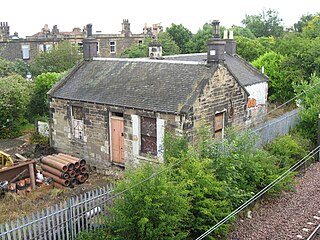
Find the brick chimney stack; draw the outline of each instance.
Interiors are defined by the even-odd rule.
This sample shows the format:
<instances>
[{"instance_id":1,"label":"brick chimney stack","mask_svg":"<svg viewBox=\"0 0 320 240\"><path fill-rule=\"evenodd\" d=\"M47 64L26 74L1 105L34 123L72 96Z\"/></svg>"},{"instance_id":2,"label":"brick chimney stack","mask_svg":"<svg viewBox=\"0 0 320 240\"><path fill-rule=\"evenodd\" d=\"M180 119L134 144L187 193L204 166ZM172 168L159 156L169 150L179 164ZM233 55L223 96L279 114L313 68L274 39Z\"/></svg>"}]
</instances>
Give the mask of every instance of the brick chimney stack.
<instances>
[{"instance_id":1,"label":"brick chimney stack","mask_svg":"<svg viewBox=\"0 0 320 240\"><path fill-rule=\"evenodd\" d=\"M212 38L208 40L208 44L207 61L209 63L223 63L225 59L225 53L226 41L221 39L220 38L220 25L219 27L220 22L218 20L214 20L211 24L213 33L212 34Z\"/></svg>"},{"instance_id":2,"label":"brick chimney stack","mask_svg":"<svg viewBox=\"0 0 320 240\"><path fill-rule=\"evenodd\" d=\"M98 43L96 39L92 37L92 24L87 24L86 27L87 33L87 37L83 39L83 54L84 60L93 60L91 59L98 56L97 51L98 53Z\"/></svg>"}]
</instances>

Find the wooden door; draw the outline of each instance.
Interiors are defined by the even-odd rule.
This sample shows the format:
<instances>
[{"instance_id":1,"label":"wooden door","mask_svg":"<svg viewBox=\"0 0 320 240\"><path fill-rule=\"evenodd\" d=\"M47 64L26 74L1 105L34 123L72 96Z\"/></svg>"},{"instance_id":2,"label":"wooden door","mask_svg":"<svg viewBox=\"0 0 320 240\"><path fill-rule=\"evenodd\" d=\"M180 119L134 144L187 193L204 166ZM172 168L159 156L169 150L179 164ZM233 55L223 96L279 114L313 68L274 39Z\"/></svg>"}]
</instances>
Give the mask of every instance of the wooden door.
<instances>
[{"instance_id":1,"label":"wooden door","mask_svg":"<svg viewBox=\"0 0 320 240\"><path fill-rule=\"evenodd\" d=\"M218 140L221 140L223 138L224 124L224 112L220 113L218 113L215 115L214 128L214 138Z\"/></svg>"},{"instance_id":2,"label":"wooden door","mask_svg":"<svg viewBox=\"0 0 320 240\"><path fill-rule=\"evenodd\" d=\"M111 118L111 133L112 153L112 158L113 162L124 164L124 123L122 118Z\"/></svg>"}]
</instances>

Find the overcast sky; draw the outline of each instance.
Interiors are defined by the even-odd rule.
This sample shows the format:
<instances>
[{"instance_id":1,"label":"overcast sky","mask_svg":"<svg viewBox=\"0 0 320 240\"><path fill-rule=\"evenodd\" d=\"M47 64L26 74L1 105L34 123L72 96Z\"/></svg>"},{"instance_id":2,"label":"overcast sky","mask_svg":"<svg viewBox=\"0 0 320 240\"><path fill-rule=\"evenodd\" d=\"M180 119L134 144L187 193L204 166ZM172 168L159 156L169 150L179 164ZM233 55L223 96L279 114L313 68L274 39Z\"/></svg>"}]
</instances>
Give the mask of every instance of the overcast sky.
<instances>
[{"instance_id":1,"label":"overcast sky","mask_svg":"<svg viewBox=\"0 0 320 240\"><path fill-rule=\"evenodd\" d=\"M20 37L30 36L38 32L43 28L44 24L48 24L51 30L53 25L58 25L59 31L71 31L73 27L82 27L89 23L93 23L93 32L100 31L104 33L118 33L121 29L121 24L123 19L129 19L132 33L141 33L145 23L149 25L156 23L161 23L165 28L171 26L171 23L181 24L190 30L194 33L203 26L203 24L212 20L220 20L220 24L230 28L233 24L241 26L241 20L244 19L246 14L251 15L258 15L264 9L272 9L277 11L283 20L285 26L291 26L298 21L303 14L320 12L320 0L314 0L293 1L279 0L198 0L194 1L186 0L114 0L110 1L106 0L56 0L50 1L28 0L2 0L0 6L1 11L0 18L0 22L7 22L10 26L10 33L18 32Z\"/></svg>"}]
</instances>

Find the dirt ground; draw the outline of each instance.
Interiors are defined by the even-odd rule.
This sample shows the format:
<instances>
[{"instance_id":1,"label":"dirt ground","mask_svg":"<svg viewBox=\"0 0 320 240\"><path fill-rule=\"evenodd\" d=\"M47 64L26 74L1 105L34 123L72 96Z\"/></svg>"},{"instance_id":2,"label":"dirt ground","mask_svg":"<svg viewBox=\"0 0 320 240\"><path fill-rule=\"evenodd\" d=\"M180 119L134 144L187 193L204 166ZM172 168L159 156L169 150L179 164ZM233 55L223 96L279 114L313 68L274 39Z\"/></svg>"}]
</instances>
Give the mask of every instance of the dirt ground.
<instances>
[{"instance_id":1,"label":"dirt ground","mask_svg":"<svg viewBox=\"0 0 320 240\"><path fill-rule=\"evenodd\" d=\"M88 180L83 184L77 185L73 188L66 187L62 189L58 188L54 188L52 184L50 185L37 186L35 190L33 190L29 193L20 194L7 192L4 197L0 198L0 224L13 220L23 216L28 216L38 210L44 209L50 206L57 204L71 196L75 196L80 194L94 190L99 187L103 187L114 180L108 177L88 169L89 176ZM0 139L0 150L10 154L14 161L20 161L14 154L18 153L28 159L34 159L38 162L40 161L40 157L53 153L51 149L41 147L41 146L30 143L28 134L16 139ZM37 163L37 169L41 170L40 166Z\"/></svg>"}]
</instances>

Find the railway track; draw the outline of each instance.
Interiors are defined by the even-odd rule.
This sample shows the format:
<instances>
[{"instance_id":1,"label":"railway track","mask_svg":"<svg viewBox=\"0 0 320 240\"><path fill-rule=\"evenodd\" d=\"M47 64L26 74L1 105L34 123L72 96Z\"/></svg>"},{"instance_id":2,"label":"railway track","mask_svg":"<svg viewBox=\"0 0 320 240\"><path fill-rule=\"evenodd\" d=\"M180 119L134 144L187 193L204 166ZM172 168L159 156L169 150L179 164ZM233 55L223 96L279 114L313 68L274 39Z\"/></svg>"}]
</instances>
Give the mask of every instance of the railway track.
<instances>
[{"instance_id":1,"label":"railway track","mask_svg":"<svg viewBox=\"0 0 320 240\"><path fill-rule=\"evenodd\" d=\"M313 216L313 219L306 224L304 228L302 228L301 234L297 235L297 239L312 240L320 240L320 216L320 211L317 212L319 213L315 216Z\"/></svg>"}]
</instances>

